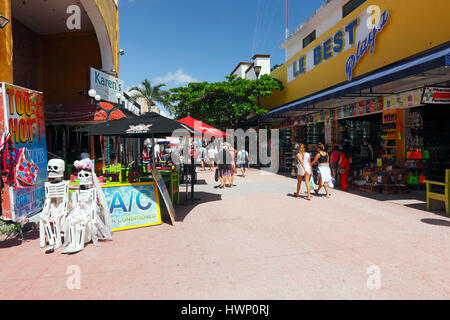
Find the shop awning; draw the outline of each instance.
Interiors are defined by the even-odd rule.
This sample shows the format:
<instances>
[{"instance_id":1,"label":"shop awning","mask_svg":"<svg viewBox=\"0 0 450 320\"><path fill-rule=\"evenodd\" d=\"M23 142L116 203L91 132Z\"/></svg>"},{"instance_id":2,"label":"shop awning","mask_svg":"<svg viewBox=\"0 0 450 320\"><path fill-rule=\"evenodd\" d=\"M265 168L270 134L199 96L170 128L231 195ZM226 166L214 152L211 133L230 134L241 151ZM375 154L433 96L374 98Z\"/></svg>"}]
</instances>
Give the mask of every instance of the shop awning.
<instances>
[{"instance_id":1,"label":"shop awning","mask_svg":"<svg viewBox=\"0 0 450 320\"><path fill-rule=\"evenodd\" d=\"M294 110L330 99L341 97L347 94L356 92L413 75L437 68L450 65L450 46L438 51L417 57L377 70L369 75L363 76L354 80L306 97L273 110L266 114L264 118L272 118Z\"/></svg>"},{"instance_id":2,"label":"shop awning","mask_svg":"<svg viewBox=\"0 0 450 320\"><path fill-rule=\"evenodd\" d=\"M201 121L195 119L189 116L179 120L177 121L190 127L191 128L200 132L206 137L229 137L230 135Z\"/></svg>"}]
</instances>

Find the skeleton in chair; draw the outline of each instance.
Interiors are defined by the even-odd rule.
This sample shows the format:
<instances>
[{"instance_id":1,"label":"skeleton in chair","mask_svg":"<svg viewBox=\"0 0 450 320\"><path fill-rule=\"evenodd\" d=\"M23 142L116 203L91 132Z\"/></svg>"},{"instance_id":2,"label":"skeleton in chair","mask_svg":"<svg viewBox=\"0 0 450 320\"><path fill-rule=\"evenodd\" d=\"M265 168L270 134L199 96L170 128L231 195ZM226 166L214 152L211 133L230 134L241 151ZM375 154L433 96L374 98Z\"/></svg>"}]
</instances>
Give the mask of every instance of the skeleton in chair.
<instances>
[{"instance_id":1,"label":"skeleton in chair","mask_svg":"<svg viewBox=\"0 0 450 320\"><path fill-rule=\"evenodd\" d=\"M64 221L63 228L67 235L65 244L68 247L61 253L75 253L83 250L86 243L92 241L95 246L98 246L98 240L112 240L112 224L109 211L104 194L99 185L97 177L94 170L92 161L89 159L74 162L75 167L79 170L78 177L80 180L80 190L76 192L73 209Z\"/></svg>"},{"instance_id":2,"label":"skeleton in chair","mask_svg":"<svg viewBox=\"0 0 450 320\"><path fill-rule=\"evenodd\" d=\"M52 252L62 245L62 234L61 225L62 219L68 214L69 192L69 181L62 181L65 169L65 161L58 159L53 159L48 162L48 174L49 182L45 183L45 190L46 198L44 206L40 216L40 247L45 247L48 241L48 246L44 252L48 253Z\"/></svg>"}]
</instances>

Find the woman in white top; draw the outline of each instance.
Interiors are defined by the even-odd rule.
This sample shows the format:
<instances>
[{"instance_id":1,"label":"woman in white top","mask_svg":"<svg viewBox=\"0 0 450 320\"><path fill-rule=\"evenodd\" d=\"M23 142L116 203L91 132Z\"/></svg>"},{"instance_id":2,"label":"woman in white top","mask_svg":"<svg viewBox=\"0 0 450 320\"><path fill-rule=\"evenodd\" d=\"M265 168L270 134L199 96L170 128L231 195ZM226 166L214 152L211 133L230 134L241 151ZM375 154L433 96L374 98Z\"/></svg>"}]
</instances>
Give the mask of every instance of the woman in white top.
<instances>
[{"instance_id":1,"label":"woman in white top","mask_svg":"<svg viewBox=\"0 0 450 320\"><path fill-rule=\"evenodd\" d=\"M309 183L312 171L311 170L311 163L310 154L305 151L305 147L304 144L300 144L299 151L297 155L296 154L297 162L298 173L297 178L298 178L297 185L297 191L295 194L296 197L299 197L299 195L301 184L304 176L307 189L307 200L311 200L310 197L311 190L310 189L310 185Z\"/></svg>"}]
</instances>

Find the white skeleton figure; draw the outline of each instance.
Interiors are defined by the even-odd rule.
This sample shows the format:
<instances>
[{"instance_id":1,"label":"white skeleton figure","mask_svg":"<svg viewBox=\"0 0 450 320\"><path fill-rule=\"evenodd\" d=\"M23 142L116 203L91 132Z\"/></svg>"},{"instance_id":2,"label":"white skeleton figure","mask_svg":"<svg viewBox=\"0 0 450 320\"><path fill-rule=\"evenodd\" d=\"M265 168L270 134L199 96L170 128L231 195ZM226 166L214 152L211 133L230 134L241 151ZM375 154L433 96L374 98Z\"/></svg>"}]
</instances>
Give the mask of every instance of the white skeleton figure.
<instances>
[{"instance_id":1,"label":"white skeleton figure","mask_svg":"<svg viewBox=\"0 0 450 320\"><path fill-rule=\"evenodd\" d=\"M47 253L52 252L62 245L61 221L68 214L69 196L69 181L62 181L65 169L65 161L58 159L53 159L48 162L48 175L50 182L45 183L45 188L46 198L44 206L40 216L40 247L45 247L48 241L48 246L45 252Z\"/></svg>"},{"instance_id":2,"label":"white skeleton figure","mask_svg":"<svg viewBox=\"0 0 450 320\"><path fill-rule=\"evenodd\" d=\"M90 159L84 159L86 160L74 162L77 169L82 169L78 174L80 181L80 190L76 192L73 209L63 222L63 229L67 235L64 245L68 247L61 253L75 253L83 250L86 243L93 241L94 246L98 246L98 239L112 239L109 219L109 215L103 215L103 206L99 205L99 198L98 193L102 192L95 183L97 178L93 170L93 166ZM101 216L104 216L105 223L103 222ZM85 171L89 169L93 171Z\"/></svg>"}]
</instances>

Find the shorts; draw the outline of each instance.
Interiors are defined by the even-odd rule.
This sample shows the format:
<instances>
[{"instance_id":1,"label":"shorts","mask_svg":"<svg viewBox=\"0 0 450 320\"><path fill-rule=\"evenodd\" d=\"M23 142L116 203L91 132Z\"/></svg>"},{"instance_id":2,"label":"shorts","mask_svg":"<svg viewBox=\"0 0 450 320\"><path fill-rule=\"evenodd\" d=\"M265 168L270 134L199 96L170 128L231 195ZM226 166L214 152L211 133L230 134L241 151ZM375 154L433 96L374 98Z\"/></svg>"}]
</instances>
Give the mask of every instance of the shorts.
<instances>
[{"instance_id":1,"label":"shorts","mask_svg":"<svg viewBox=\"0 0 450 320\"><path fill-rule=\"evenodd\" d=\"M239 166L237 167L242 168L248 168L248 164L246 163L241 163L237 165Z\"/></svg>"},{"instance_id":2,"label":"shorts","mask_svg":"<svg viewBox=\"0 0 450 320\"><path fill-rule=\"evenodd\" d=\"M338 162L331 162L331 169L336 170L338 169Z\"/></svg>"}]
</instances>

